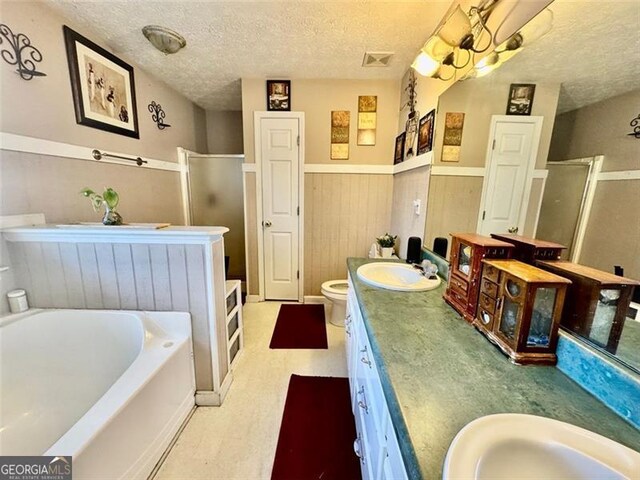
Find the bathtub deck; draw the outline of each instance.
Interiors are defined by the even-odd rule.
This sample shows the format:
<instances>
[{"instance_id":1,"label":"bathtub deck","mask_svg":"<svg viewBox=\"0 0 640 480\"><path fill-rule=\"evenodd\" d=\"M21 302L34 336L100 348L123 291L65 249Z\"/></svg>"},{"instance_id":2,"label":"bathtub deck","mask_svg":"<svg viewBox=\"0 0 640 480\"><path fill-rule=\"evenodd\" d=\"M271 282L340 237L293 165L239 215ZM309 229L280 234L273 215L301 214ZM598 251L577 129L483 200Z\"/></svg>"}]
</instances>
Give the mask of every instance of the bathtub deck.
<instances>
[{"instance_id":1,"label":"bathtub deck","mask_svg":"<svg viewBox=\"0 0 640 480\"><path fill-rule=\"evenodd\" d=\"M269 345L280 303L276 302L255 303L244 306L245 349L238 361L234 371L234 381L222 407L201 407L197 409L155 477L155 480L210 479L269 479L278 438L280 423L289 381L291 374L347 377L344 338L344 330L327 323L329 350L270 350Z\"/></svg>"}]
</instances>

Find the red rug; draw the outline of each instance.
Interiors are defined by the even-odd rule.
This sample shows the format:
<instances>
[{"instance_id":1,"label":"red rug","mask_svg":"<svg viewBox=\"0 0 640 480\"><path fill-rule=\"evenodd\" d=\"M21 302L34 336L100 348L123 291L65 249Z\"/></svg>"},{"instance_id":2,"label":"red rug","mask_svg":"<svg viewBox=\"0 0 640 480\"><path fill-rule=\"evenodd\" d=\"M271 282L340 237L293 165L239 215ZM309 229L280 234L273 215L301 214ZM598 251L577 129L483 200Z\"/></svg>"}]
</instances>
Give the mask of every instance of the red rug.
<instances>
[{"instance_id":1,"label":"red rug","mask_svg":"<svg viewBox=\"0 0 640 480\"><path fill-rule=\"evenodd\" d=\"M276 324L270 344L270 349L328 349L324 310L324 306L317 304L306 305L298 304L283 304L280 308Z\"/></svg>"},{"instance_id":2,"label":"red rug","mask_svg":"<svg viewBox=\"0 0 640 480\"><path fill-rule=\"evenodd\" d=\"M272 473L271 480L361 480L360 462L353 449L353 444L356 437L355 422L351 410L348 378L314 377L291 375Z\"/></svg>"}]
</instances>

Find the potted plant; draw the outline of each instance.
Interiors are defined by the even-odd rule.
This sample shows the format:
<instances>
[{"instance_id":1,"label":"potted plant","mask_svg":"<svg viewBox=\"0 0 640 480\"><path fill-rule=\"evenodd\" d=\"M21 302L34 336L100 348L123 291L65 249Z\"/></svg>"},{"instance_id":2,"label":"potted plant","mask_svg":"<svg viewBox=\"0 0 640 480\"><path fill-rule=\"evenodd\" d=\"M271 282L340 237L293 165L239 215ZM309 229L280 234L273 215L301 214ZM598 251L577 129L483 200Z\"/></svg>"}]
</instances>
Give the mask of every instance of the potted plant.
<instances>
[{"instance_id":1,"label":"potted plant","mask_svg":"<svg viewBox=\"0 0 640 480\"><path fill-rule=\"evenodd\" d=\"M381 253L382 258L390 258L393 256L395 243L397 236L392 236L386 232L383 236L377 238L377 242L380 247Z\"/></svg>"},{"instance_id":2,"label":"potted plant","mask_svg":"<svg viewBox=\"0 0 640 480\"><path fill-rule=\"evenodd\" d=\"M105 189L102 195L97 194L91 188L84 188L80 193L85 197L89 198L93 207L94 211L98 212L104 206L105 212L102 221L103 225L122 225L123 221L122 216L115 210L119 202L119 195L115 190L109 187Z\"/></svg>"}]
</instances>

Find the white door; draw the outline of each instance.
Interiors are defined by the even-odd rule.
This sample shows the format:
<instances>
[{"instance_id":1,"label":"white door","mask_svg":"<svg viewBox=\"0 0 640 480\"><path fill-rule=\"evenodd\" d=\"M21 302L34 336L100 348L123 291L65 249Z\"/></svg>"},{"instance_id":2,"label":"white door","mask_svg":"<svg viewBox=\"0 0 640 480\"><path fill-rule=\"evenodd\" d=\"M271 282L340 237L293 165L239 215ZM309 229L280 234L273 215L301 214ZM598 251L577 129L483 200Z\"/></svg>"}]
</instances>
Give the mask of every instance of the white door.
<instances>
[{"instance_id":1,"label":"white door","mask_svg":"<svg viewBox=\"0 0 640 480\"><path fill-rule=\"evenodd\" d=\"M531 121L501 120L495 121L493 138L488 167L487 179L484 188L480 222L478 232L484 235L488 235L492 233L522 233L531 185L531 180L535 163L539 139L541 117L529 117Z\"/></svg>"},{"instance_id":2,"label":"white door","mask_svg":"<svg viewBox=\"0 0 640 480\"><path fill-rule=\"evenodd\" d=\"M266 300L298 300L299 266L299 165L299 120L294 118L261 118L260 123L262 186L263 220L264 284Z\"/></svg>"}]
</instances>

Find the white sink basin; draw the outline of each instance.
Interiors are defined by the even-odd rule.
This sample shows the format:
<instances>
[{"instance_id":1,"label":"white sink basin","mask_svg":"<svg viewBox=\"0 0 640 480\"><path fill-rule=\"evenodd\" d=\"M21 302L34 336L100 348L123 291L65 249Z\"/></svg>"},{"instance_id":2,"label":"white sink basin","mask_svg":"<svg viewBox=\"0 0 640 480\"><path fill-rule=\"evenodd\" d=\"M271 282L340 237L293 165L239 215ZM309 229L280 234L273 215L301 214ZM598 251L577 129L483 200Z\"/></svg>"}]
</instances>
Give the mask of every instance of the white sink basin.
<instances>
[{"instance_id":1,"label":"white sink basin","mask_svg":"<svg viewBox=\"0 0 640 480\"><path fill-rule=\"evenodd\" d=\"M493 480L510 479L637 479L640 475L640 453L592 432L557 420L525 414L498 414L482 417L466 425L455 437L447 453L443 470L443 479L480 479Z\"/></svg>"},{"instance_id":2,"label":"white sink basin","mask_svg":"<svg viewBox=\"0 0 640 480\"><path fill-rule=\"evenodd\" d=\"M386 289L398 291L424 291L436 288L440 285L441 281L439 277L433 279L429 279L423 276L417 269L410 265L393 262L377 262L363 265L357 269L357 274L358 278L369 285Z\"/></svg>"}]
</instances>

